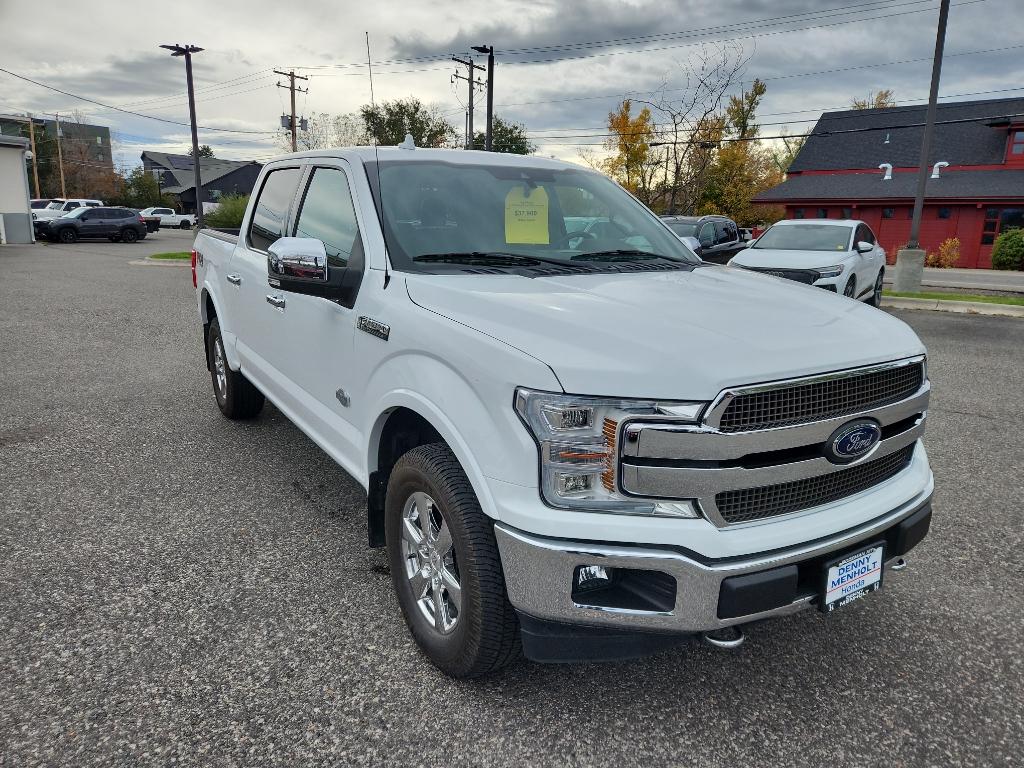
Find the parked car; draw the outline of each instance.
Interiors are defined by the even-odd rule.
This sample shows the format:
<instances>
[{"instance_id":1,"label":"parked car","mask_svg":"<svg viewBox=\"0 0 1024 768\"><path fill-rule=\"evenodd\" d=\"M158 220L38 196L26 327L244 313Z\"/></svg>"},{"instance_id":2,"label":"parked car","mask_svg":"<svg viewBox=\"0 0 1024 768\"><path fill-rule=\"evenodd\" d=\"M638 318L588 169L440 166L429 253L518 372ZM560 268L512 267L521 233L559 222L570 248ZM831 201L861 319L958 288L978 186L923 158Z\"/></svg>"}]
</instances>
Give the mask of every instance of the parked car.
<instances>
[{"instance_id":1,"label":"parked car","mask_svg":"<svg viewBox=\"0 0 1024 768\"><path fill-rule=\"evenodd\" d=\"M853 298L864 300L875 306L880 306L886 257L885 251L878 243L870 227L861 220L784 220L773 225L731 261L730 265L812 285Z\"/></svg>"},{"instance_id":2,"label":"parked car","mask_svg":"<svg viewBox=\"0 0 1024 768\"><path fill-rule=\"evenodd\" d=\"M724 265L734 255L745 247L744 242L740 239L739 230L735 222L725 217L710 215L701 217L687 216L661 216L662 221L680 238L695 238L697 242L697 254L705 261ZM688 241L687 245L694 245Z\"/></svg>"},{"instance_id":3,"label":"parked car","mask_svg":"<svg viewBox=\"0 0 1024 768\"><path fill-rule=\"evenodd\" d=\"M151 207L142 210L141 213L144 217L158 217L160 222L160 227L175 227L183 229L188 229L196 225L196 216L193 214L179 214L169 208L163 207Z\"/></svg>"},{"instance_id":4,"label":"parked car","mask_svg":"<svg viewBox=\"0 0 1024 768\"><path fill-rule=\"evenodd\" d=\"M80 198L70 199L57 198L52 200L45 208L33 210L33 219L39 221L44 221L61 217L81 207L98 207L103 205L102 201L93 199L84 199Z\"/></svg>"},{"instance_id":5,"label":"parked car","mask_svg":"<svg viewBox=\"0 0 1024 768\"><path fill-rule=\"evenodd\" d=\"M145 238L147 231L145 224L138 214L126 208L104 207L80 207L66 216L46 222L45 238L56 242L73 243L80 239L95 239L106 238L114 242L119 241L129 243Z\"/></svg>"},{"instance_id":6,"label":"parked car","mask_svg":"<svg viewBox=\"0 0 1024 768\"><path fill-rule=\"evenodd\" d=\"M31 210L34 211L45 209L52 201L52 199L47 198L45 199L31 199L30 204Z\"/></svg>"},{"instance_id":7,"label":"parked car","mask_svg":"<svg viewBox=\"0 0 1024 768\"><path fill-rule=\"evenodd\" d=\"M238 235L203 228L192 251L192 279L216 406L230 420L256 417L267 398L367 490L367 543L386 548L399 607L424 656L453 677L479 675L506 664L519 653L543 661L632 657L698 634L723 647L741 643L743 625L813 606L828 614L883 586L882 572L898 565L929 530L933 481L922 439L929 398L925 348L912 330L895 317L794 284L701 262L644 206L601 173L534 156L424 149L372 148L294 153L263 166ZM305 471L298 457L268 464L250 486L253 495L285 488ZM584 201L596 220L615 221L618 227L582 235L562 212L563 201ZM861 612L842 631L871 633L871 612ZM209 455L234 449L232 440L207 436Z\"/></svg>"}]
</instances>

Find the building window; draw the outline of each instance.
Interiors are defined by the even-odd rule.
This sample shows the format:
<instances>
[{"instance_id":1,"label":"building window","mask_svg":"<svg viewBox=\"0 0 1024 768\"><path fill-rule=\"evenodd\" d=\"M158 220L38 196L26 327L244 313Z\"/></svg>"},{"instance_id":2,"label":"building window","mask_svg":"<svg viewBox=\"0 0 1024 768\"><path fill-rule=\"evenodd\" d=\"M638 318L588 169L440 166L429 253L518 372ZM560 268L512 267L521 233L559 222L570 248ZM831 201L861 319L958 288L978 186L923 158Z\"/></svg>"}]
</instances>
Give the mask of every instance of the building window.
<instances>
[{"instance_id":1,"label":"building window","mask_svg":"<svg viewBox=\"0 0 1024 768\"><path fill-rule=\"evenodd\" d=\"M793 219L804 219L804 208L796 208L793 212Z\"/></svg>"},{"instance_id":2,"label":"building window","mask_svg":"<svg viewBox=\"0 0 1024 768\"><path fill-rule=\"evenodd\" d=\"M1015 130L1010 132L1007 156L1008 161L1013 162L1024 162L1024 130Z\"/></svg>"},{"instance_id":3,"label":"building window","mask_svg":"<svg viewBox=\"0 0 1024 768\"><path fill-rule=\"evenodd\" d=\"M890 219L894 218L895 214L895 208L882 208L882 219Z\"/></svg>"},{"instance_id":4,"label":"building window","mask_svg":"<svg viewBox=\"0 0 1024 768\"><path fill-rule=\"evenodd\" d=\"M947 207L941 207L937 209L937 218L942 219L951 219L951 209Z\"/></svg>"},{"instance_id":5,"label":"building window","mask_svg":"<svg viewBox=\"0 0 1024 768\"><path fill-rule=\"evenodd\" d=\"M828 218L828 208L818 208L817 213L817 218L824 219Z\"/></svg>"},{"instance_id":6,"label":"building window","mask_svg":"<svg viewBox=\"0 0 1024 768\"><path fill-rule=\"evenodd\" d=\"M981 245L992 245L999 234L1014 229L1024 228L1024 208L988 208L985 212L985 216L981 241Z\"/></svg>"},{"instance_id":7,"label":"building window","mask_svg":"<svg viewBox=\"0 0 1024 768\"><path fill-rule=\"evenodd\" d=\"M853 219L853 209L845 206L842 210L842 219Z\"/></svg>"}]
</instances>

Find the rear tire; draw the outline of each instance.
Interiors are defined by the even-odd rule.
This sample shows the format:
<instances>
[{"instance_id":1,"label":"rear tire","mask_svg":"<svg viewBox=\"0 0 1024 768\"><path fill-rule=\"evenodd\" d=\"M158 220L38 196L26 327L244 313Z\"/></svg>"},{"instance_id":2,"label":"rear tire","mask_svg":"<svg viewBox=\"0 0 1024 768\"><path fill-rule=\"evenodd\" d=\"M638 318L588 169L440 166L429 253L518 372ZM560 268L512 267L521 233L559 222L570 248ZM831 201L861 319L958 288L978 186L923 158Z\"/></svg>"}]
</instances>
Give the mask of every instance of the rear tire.
<instances>
[{"instance_id":1,"label":"rear tire","mask_svg":"<svg viewBox=\"0 0 1024 768\"><path fill-rule=\"evenodd\" d=\"M502 567L491 521L482 511L467 476L448 446L440 442L413 448L399 459L389 477L385 505L386 540L391 574L401 609L412 636L430 661L448 675L458 678L478 676L502 668L522 653L518 619L506 593Z\"/></svg>"},{"instance_id":2,"label":"rear tire","mask_svg":"<svg viewBox=\"0 0 1024 768\"><path fill-rule=\"evenodd\" d=\"M138 232L132 228L125 228L121 233L120 238L122 242L130 244L135 243L139 238Z\"/></svg>"},{"instance_id":3,"label":"rear tire","mask_svg":"<svg viewBox=\"0 0 1024 768\"><path fill-rule=\"evenodd\" d=\"M855 278L851 276L848 281L844 289L844 296L851 298L854 298L856 294L856 283Z\"/></svg>"},{"instance_id":4,"label":"rear tire","mask_svg":"<svg viewBox=\"0 0 1024 768\"><path fill-rule=\"evenodd\" d=\"M265 401L264 395L251 384L240 371L232 371L228 364L218 319L214 318L210 325L208 336L208 361L216 402L223 415L229 419L236 420L250 419L258 415L262 409Z\"/></svg>"},{"instance_id":5,"label":"rear tire","mask_svg":"<svg viewBox=\"0 0 1024 768\"><path fill-rule=\"evenodd\" d=\"M881 306L882 298L884 269L878 273L873 291L867 301L870 305L877 308Z\"/></svg>"},{"instance_id":6,"label":"rear tire","mask_svg":"<svg viewBox=\"0 0 1024 768\"><path fill-rule=\"evenodd\" d=\"M185 229L189 229L191 228L191 224L186 220L179 222L179 228L185 230Z\"/></svg>"},{"instance_id":7,"label":"rear tire","mask_svg":"<svg viewBox=\"0 0 1024 768\"><path fill-rule=\"evenodd\" d=\"M76 231L71 227L66 227L59 231L57 239L62 243L67 244L74 244L78 239Z\"/></svg>"}]
</instances>

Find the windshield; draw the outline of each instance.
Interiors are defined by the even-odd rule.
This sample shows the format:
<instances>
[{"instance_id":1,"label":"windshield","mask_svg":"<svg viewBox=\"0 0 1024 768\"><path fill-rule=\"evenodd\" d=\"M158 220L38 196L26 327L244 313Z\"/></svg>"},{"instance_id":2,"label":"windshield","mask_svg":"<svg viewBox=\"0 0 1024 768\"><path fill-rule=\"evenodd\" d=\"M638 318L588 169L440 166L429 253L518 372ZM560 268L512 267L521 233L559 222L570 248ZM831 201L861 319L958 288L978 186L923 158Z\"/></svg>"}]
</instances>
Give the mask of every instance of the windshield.
<instances>
[{"instance_id":1,"label":"windshield","mask_svg":"<svg viewBox=\"0 0 1024 768\"><path fill-rule=\"evenodd\" d=\"M696 223L677 222L667 221L666 224L674 233L680 237L694 237L697 227Z\"/></svg>"},{"instance_id":2,"label":"windshield","mask_svg":"<svg viewBox=\"0 0 1024 768\"><path fill-rule=\"evenodd\" d=\"M54 200L47 205L46 208L52 210L60 210L63 208L65 201L63 200Z\"/></svg>"},{"instance_id":3,"label":"windshield","mask_svg":"<svg viewBox=\"0 0 1024 768\"><path fill-rule=\"evenodd\" d=\"M801 224L797 225L772 226L755 243L751 248L758 249L827 251L848 251L853 229L846 226L814 224Z\"/></svg>"},{"instance_id":4,"label":"windshield","mask_svg":"<svg viewBox=\"0 0 1024 768\"><path fill-rule=\"evenodd\" d=\"M692 265L700 262L687 247L665 230L655 215L606 177L586 170L529 167L525 165L480 165L416 160L412 161L380 161L379 168L384 223L389 253L397 269L427 269L438 263L451 263L454 258L482 260L499 269L528 261L565 263L668 260ZM368 176L375 187L377 177L371 168Z\"/></svg>"}]
</instances>

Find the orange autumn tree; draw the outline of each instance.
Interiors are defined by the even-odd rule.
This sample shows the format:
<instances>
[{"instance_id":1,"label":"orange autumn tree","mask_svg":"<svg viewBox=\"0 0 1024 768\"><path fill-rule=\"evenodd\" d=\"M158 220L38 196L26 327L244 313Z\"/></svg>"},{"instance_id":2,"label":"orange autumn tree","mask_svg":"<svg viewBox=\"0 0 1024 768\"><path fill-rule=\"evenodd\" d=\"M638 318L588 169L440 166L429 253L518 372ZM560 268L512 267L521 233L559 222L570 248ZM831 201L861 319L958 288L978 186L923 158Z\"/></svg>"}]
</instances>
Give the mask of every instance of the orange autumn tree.
<instances>
[{"instance_id":1,"label":"orange autumn tree","mask_svg":"<svg viewBox=\"0 0 1024 768\"><path fill-rule=\"evenodd\" d=\"M605 143L606 148L615 153L603 161L603 170L646 204L650 204L654 176L658 161L651 157L650 142L655 137L655 128L650 109L644 106L635 117L632 113L632 102L627 98L620 104L619 109L608 114L608 129L611 134Z\"/></svg>"}]
</instances>

